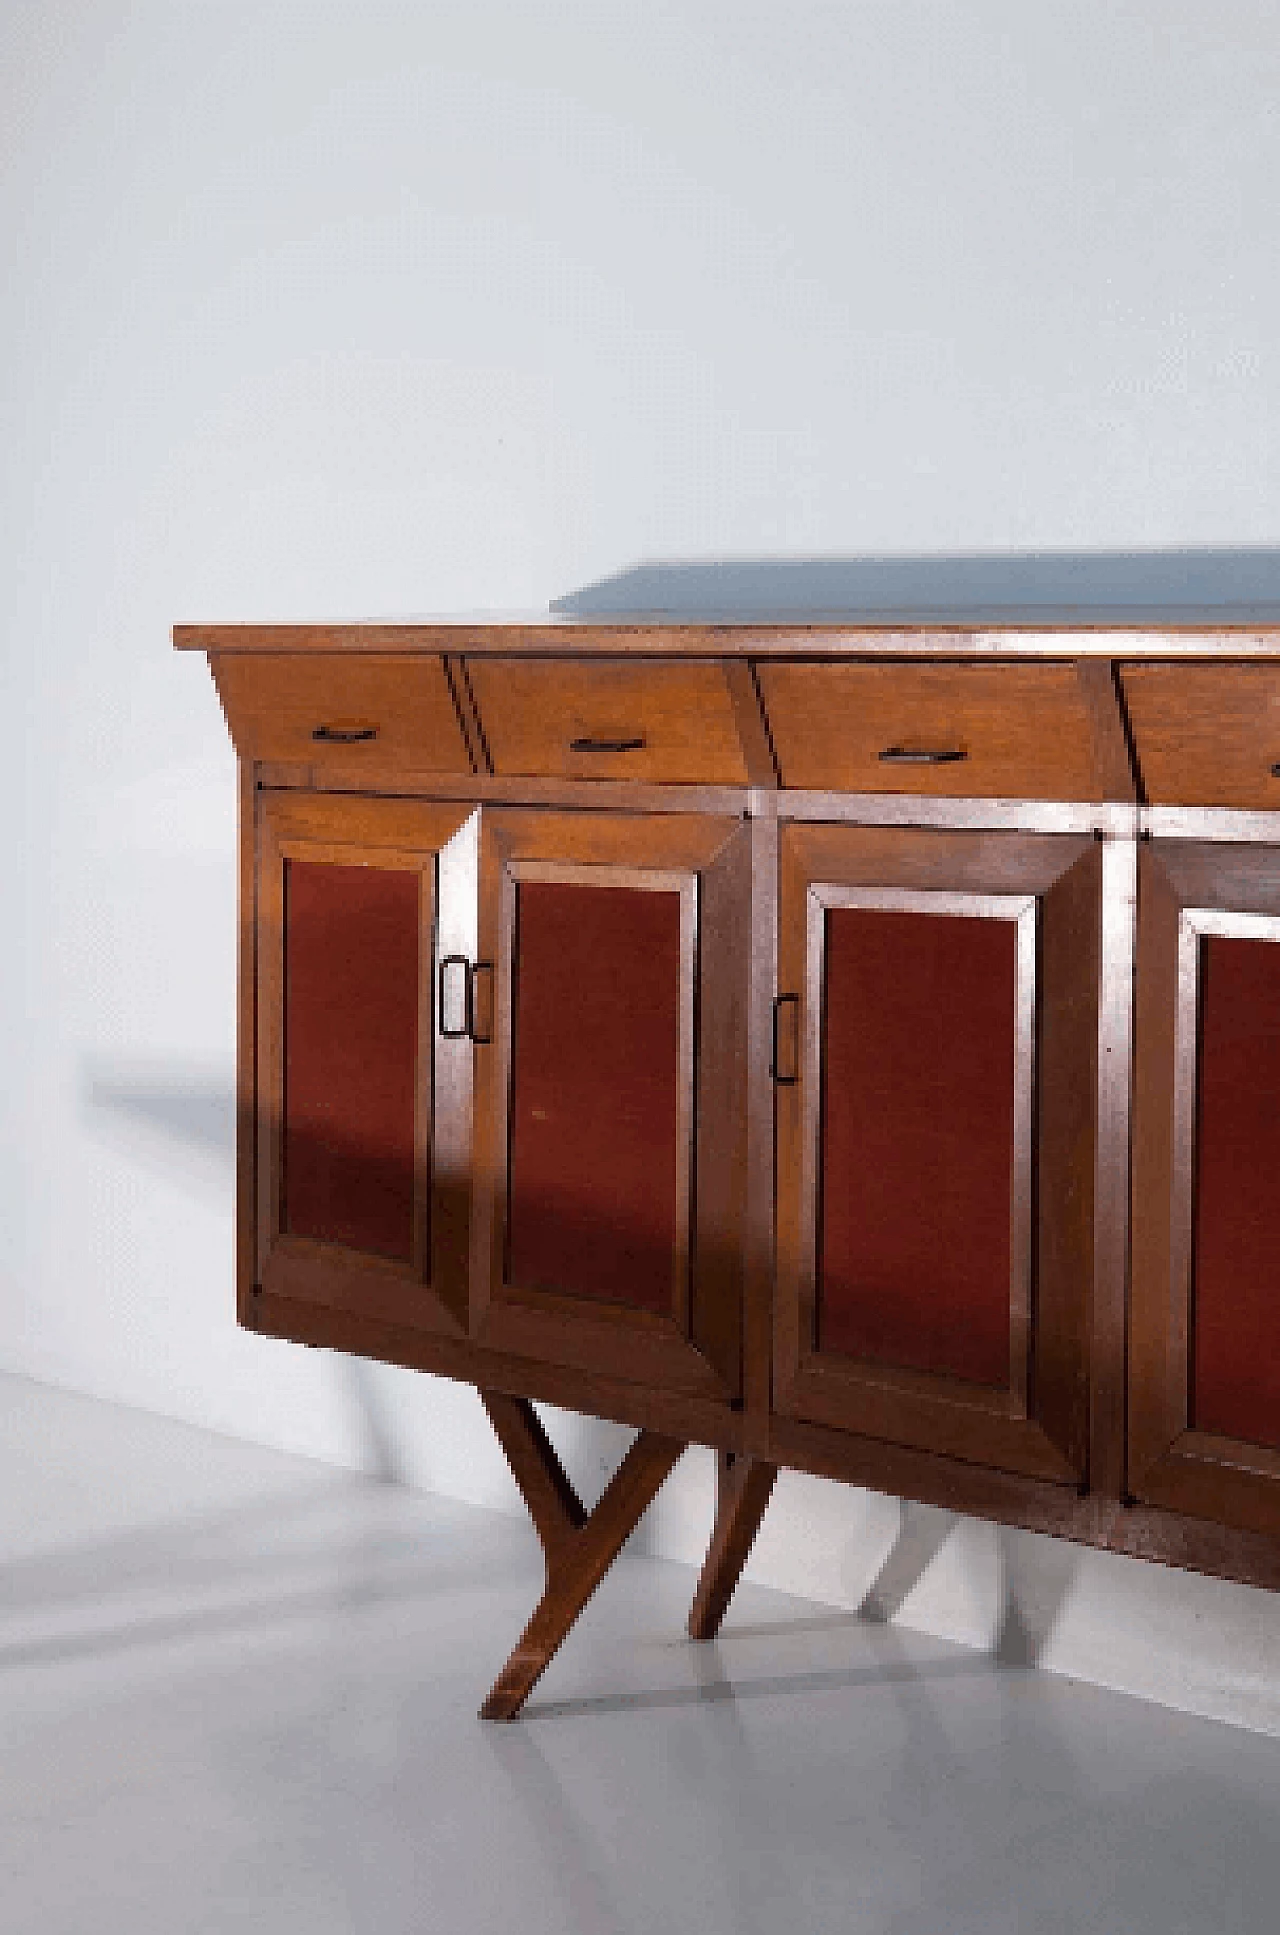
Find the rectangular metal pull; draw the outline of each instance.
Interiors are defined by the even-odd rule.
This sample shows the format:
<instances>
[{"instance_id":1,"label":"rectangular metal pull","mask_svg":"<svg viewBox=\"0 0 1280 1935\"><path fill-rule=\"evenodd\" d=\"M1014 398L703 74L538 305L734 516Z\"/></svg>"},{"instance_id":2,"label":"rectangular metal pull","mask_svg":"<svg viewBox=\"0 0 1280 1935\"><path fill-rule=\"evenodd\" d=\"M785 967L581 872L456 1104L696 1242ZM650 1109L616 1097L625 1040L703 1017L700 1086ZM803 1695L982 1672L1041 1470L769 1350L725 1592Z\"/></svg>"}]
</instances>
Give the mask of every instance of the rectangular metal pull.
<instances>
[{"instance_id":1,"label":"rectangular metal pull","mask_svg":"<svg viewBox=\"0 0 1280 1935\"><path fill-rule=\"evenodd\" d=\"M644 735L629 737L609 738L586 736L574 738L570 743L570 750L581 753L622 753L644 749L647 743Z\"/></svg>"},{"instance_id":2,"label":"rectangular metal pull","mask_svg":"<svg viewBox=\"0 0 1280 1935\"><path fill-rule=\"evenodd\" d=\"M799 1055L798 1028L800 996L794 993L783 993L776 996L773 1005L772 1028L772 1049L769 1073L777 1086L793 1086L799 1082ZM779 1055L780 1033L780 1018L784 1004L791 1006L795 1019L795 1026L792 1032L791 1070L787 1073L782 1072Z\"/></svg>"},{"instance_id":3,"label":"rectangular metal pull","mask_svg":"<svg viewBox=\"0 0 1280 1935\"><path fill-rule=\"evenodd\" d=\"M465 956L454 954L442 957L439 964L438 997L439 1031L442 1038L452 1040L470 1037L473 1029L473 987L471 966ZM455 1000L454 1008L461 1007L461 1023L451 1026L448 1020L451 971L461 970L460 1004Z\"/></svg>"},{"instance_id":4,"label":"rectangular metal pull","mask_svg":"<svg viewBox=\"0 0 1280 1935\"><path fill-rule=\"evenodd\" d=\"M472 992L470 1018L470 1031L472 1039L477 1045L490 1045L493 1039L495 989L494 964L489 961L477 961L471 975ZM475 994L475 986L481 973L488 977L487 1003L485 1013L485 1033L478 1032L477 1017L479 1006Z\"/></svg>"}]
</instances>

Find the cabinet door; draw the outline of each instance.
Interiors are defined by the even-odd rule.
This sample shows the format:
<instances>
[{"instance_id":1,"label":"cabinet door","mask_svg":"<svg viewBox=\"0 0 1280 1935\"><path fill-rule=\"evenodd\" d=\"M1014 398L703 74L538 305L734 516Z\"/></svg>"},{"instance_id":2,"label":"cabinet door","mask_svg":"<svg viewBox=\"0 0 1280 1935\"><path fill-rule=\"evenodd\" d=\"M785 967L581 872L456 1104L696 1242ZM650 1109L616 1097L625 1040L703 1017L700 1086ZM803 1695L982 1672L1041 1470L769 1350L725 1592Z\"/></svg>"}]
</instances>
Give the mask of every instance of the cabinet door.
<instances>
[{"instance_id":1,"label":"cabinet door","mask_svg":"<svg viewBox=\"0 0 1280 1935\"><path fill-rule=\"evenodd\" d=\"M786 1416L1056 1481L1080 1482L1086 1467L1097 1077L1102 863L1099 843L1090 838L790 825L781 837L779 1005L776 1012L778 1279L775 1321L776 1407Z\"/></svg>"},{"instance_id":2,"label":"cabinet door","mask_svg":"<svg viewBox=\"0 0 1280 1935\"><path fill-rule=\"evenodd\" d=\"M1193 1515L1280 1536L1280 848L1144 841L1140 854L1133 1175L1133 1236L1129 1419L1129 1485L1135 1497Z\"/></svg>"},{"instance_id":3,"label":"cabinet door","mask_svg":"<svg viewBox=\"0 0 1280 1935\"><path fill-rule=\"evenodd\" d=\"M463 805L262 792L258 828L257 907L257 1280L269 1294L343 1308L371 1318L462 1335L466 1318L472 1046L466 1032L476 916L478 815Z\"/></svg>"},{"instance_id":4,"label":"cabinet door","mask_svg":"<svg viewBox=\"0 0 1280 1935\"><path fill-rule=\"evenodd\" d=\"M480 952L493 966L491 1004L480 994L477 1016L477 1207L473 1335L493 1347L659 1388L730 1401L740 1392L747 1000L750 914L749 829L743 820L672 814L640 818L594 812L495 811L486 814L482 831Z\"/></svg>"}]
</instances>

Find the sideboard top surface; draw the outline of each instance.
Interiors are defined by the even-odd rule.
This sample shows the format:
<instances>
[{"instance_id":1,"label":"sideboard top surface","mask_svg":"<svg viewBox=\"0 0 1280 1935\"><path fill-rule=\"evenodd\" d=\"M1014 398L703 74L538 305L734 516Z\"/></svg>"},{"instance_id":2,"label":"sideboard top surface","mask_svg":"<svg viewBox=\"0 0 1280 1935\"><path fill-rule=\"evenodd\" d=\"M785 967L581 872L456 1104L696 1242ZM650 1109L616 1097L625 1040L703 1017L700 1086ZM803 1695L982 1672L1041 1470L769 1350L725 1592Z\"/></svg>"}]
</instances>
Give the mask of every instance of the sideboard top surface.
<instances>
[{"instance_id":1,"label":"sideboard top surface","mask_svg":"<svg viewBox=\"0 0 1280 1935\"><path fill-rule=\"evenodd\" d=\"M419 652L514 655L831 656L994 658L1038 657L1171 658L1280 658L1280 612L1265 620L1225 608L1212 614L1173 611L1152 617L1082 615L1077 621L1058 617L989 624L940 617L912 624L901 620L684 622L673 619L538 619L260 624L178 624L172 632L175 649L217 653Z\"/></svg>"}]
</instances>

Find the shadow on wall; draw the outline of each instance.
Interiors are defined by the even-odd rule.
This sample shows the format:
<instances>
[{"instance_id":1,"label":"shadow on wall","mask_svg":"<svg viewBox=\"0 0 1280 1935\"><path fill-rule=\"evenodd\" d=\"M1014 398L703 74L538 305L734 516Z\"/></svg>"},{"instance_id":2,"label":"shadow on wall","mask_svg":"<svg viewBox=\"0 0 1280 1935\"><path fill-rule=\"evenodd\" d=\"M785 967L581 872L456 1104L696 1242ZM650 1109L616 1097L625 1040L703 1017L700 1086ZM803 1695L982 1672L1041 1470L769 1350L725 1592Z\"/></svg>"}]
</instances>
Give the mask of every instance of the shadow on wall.
<instances>
[{"instance_id":1,"label":"shadow on wall","mask_svg":"<svg viewBox=\"0 0 1280 1935\"><path fill-rule=\"evenodd\" d=\"M225 1080L201 1075L164 1079L151 1075L111 1075L85 1071L84 1092L90 1111L102 1111L190 1148L220 1158L233 1170L235 1159L236 1101L234 1085Z\"/></svg>"},{"instance_id":2,"label":"shadow on wall","mask_svg":"<svg viewBox=\"0 0 1280 1935\"><path fill-rule=\"evenodd\" d=\"M86 1067L83 1077L83 1095L92 1120L138 1131L144 1140L172 1149L174 1145L205 1158L213 1158L225 1171L227 1190L233 1185L236 1150L236 1095L234 1081L198 1074L124 1073ZM359 1421L371 1475L388 1482L402 1482L406 1474L394 1429L380 1396L372 1366L364 1359L334 1355L333 1362L338 1366ZM130 1145L136 1150L138 1141L130 1136Z\"/></svg>"},{"instance_id":3,"label":"shadow on wall","mask_svg":"<svg viewBox=\"0 0 1280 1935\"><path fill-rule=\"evenodd\" d=\"M1017 625L1180 621L1214 623L1229 609L1234 623L1280 623L1280 547L1192 547L1141 551L1074 551L873 557L659 562L635 565L553 600L551 611L563 617L661 619L673 622L826 621Z\"/></svg>"}]
</instances>

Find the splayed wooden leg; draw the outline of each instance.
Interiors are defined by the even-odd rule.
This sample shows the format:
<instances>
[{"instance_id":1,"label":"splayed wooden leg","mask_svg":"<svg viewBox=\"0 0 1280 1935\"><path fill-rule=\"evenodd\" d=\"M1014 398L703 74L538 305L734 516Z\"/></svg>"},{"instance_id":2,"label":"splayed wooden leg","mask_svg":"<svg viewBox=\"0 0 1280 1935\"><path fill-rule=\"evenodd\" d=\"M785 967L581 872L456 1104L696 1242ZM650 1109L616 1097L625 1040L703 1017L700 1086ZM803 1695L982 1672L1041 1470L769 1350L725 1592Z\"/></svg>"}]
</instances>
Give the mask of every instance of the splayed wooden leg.
<instances>
[{"instance_id":1,"label":"splayed wooden leg","mask_svg":"<svg viewBox=\"0 0 1280 1935\"><path fill-rule=\"evenodd\" d=\"M717 1635L768 1504L777 1476L777 1466L733 1452L718 1453L716 1521L688 1621L689 1636L696 1641L709 1641Z\"/></svg>"},{"instance_id":2,"label":"splayed wooden leg","mask_svg":"<svg viewBox=\"0 0 1280 1935\"><path fill-rule=\"evenodd\" d=\"M593 1511L586 1513L530 1403L496 1393L480 1393L544 1547L547 1579L543 1597L480 1712L483 1719L514 1720L536 1683L615 1560L625 1542L686 1447L684 1442L647 1431L639 1433Z\"/></svg>"}]
</instances>

